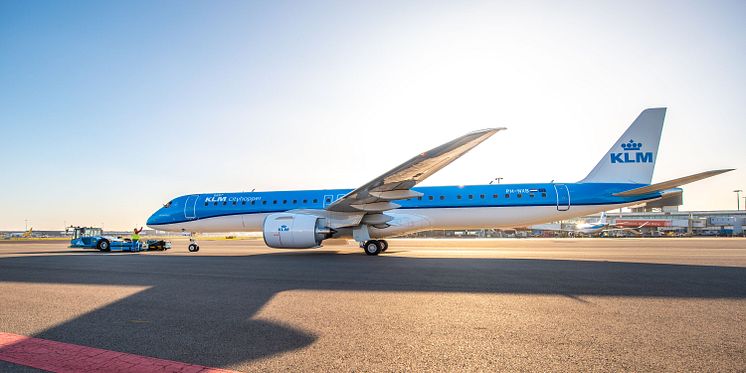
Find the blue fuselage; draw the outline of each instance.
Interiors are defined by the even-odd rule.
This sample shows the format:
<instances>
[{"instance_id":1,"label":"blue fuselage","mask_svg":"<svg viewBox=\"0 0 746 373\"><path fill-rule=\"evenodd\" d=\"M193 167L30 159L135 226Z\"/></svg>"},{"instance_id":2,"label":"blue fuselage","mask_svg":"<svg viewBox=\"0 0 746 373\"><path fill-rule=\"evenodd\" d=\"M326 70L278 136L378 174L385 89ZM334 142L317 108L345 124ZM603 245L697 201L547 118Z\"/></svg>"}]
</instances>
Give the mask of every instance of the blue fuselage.
<instances>
[{"instance_id":1,"label":"blue fuselage","mask_svg":"<svg viewBox=\"0 0 746 373\"><path fill-rule=\"evenodd\" d=\"M433 209L464 209L493 207L521 209L535 207L555 207L557 211L570 211L575 207L592 206L627 205L660 197L659 192L631 197L617 197L612 194L644 186L639 184L600 183L543 183L539 184L498 184L486 185L418 187L412 189L423 194L422 197L394 201L402 207L394 211L400 212ZM336 200L348 193L353 189L331 189L325 190L273 191L260 192L216 193L187 195L176 198L154 213L147 221L147 225L157 229L162 226L235 215L265 214L295 210L322 210ZM485 222L485 228L490 227L489 222Z\"/></svg>"}]
</instances>

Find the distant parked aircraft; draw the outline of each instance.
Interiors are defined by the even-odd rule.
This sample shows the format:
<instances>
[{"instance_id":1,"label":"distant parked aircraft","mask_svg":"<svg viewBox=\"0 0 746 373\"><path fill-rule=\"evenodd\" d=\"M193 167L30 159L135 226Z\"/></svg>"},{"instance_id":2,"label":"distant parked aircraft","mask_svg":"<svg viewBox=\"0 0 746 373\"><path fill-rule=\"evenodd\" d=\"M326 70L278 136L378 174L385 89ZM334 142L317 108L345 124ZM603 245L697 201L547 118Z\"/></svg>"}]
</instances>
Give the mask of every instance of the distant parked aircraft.
<instances>
[{"instance_id":1,"label":"distant parked aircraft","mask_svg":"<svg viewBox=\"0 0 746 373\"><path fill-rule=\"evenodd\" d=\"M606 212L602 212L600 218L595 222L587 222L575 224L573 227L564 229L560 227L556 227L545 225L535 225L528 228L533 230L561 232L587 236L599 236L604 233L624 231L632 233L636 235L640 235L643 233L639 230L647 224L647 221L637 227L617 228L613 228L614 225L610 224L607 219Z\"/></svg>"},{"instance_id":2,"label":"distant parked aircraft","mask_svg":"<svg viewBox=\"0 0 746 373\"><path fill-rule=\"evenodd\" d=\"M10 233L5 237L10 238L31 238L33 233L33 228L31 228L27 231L23 232L18 232Z\"/></svg>"}]
</instances>

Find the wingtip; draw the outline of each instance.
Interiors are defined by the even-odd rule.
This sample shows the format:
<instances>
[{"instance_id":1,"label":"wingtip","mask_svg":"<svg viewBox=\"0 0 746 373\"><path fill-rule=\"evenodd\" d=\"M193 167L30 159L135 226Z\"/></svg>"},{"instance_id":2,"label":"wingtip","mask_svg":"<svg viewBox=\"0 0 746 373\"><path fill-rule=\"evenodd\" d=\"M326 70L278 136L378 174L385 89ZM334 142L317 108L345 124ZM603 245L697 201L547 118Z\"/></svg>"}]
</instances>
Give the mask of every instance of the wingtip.
<instances>
[{"instance_id":1,"label":"wingtip","mask_svg":"<svg viewBox=\"0 0 746 373\"><path fill-rule=\"evenodd\" d=\"M493 134L502 130L506 130L508 128L504 127L495 127L491 128L486 128L478 130L473 131L468 134L476 134L491 133Z\"/></svg>"}]
</instances>

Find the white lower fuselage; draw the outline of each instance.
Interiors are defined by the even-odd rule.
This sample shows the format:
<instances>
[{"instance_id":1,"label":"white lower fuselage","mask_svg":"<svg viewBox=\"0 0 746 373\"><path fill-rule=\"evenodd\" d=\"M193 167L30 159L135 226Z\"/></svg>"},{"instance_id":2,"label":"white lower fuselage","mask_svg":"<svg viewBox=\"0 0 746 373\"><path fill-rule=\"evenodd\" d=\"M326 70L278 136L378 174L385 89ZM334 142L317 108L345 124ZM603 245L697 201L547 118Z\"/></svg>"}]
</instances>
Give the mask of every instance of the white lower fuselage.
<instances>
[{"instance_id":1,"label":"white lower fuselage","mask_svg":"<svg viewBox=\"0 0 746 373\"><path fill-rule=\"evenodd\" d=\"M500 228L504 229L524 227L534 224L570 219L635 204L638 203L573 206L566 210L560 210L555 206L480 207L464 208L431 208L403 209L386 212L394 218L385 229L370 228L370 235L374 238L383 238L430 230L447 230ZM265 219L270 213L253 213L205 218L159 226L159 229L170 231L197 232L261 232ZM337 237L347 238L351 237L351 231L339 228Z\"/></svg>"}]
</instances>

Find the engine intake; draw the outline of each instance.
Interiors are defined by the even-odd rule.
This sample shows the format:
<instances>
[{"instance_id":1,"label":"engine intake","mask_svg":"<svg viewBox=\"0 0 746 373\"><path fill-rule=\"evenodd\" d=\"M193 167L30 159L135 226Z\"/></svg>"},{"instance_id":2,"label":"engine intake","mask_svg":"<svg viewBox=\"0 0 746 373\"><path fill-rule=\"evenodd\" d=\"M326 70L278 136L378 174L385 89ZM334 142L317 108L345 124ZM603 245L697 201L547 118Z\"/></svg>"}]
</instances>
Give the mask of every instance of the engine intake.
<instances>
[{"instance_id":1,"label":"engine intake","mask_svg":"<svg viewBox=\"0 0 746 373\"><path fill-rule=\"evenodd\" d=\"M325 226L325 219L311 215L287 213L275 213L267 216L264 221L263 226L263 235L265 244L270 247L275 248L312 248L319 247L322 241L333 236L334 230Z\"/></svg>"}]
</instances>

